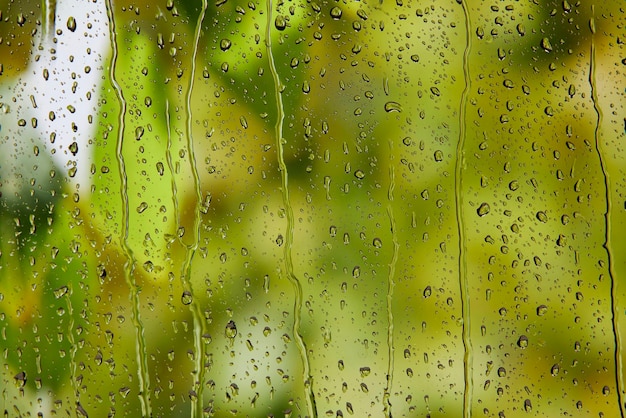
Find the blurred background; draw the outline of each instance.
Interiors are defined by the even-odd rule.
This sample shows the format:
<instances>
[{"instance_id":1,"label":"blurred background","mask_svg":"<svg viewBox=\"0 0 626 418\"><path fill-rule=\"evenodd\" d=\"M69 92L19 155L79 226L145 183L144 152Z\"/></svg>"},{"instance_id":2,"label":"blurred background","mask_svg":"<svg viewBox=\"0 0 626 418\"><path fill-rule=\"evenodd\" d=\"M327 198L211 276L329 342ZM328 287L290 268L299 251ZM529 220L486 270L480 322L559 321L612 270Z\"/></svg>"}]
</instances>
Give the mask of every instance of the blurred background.
<instances>
[{"instance_id":1,"label":"blurred background","mask_svg":"<svg viewBox=\"0 0 626 418\"><path fill-rule=\"evenodd\" d=\"M6 416L300 417L537 416L623 417L626 410L623 370L626 290L626 201L624 5L620 2L415 0L367 1L109 0L0 1L0 406Z\"/></svg>"}]
</instances>

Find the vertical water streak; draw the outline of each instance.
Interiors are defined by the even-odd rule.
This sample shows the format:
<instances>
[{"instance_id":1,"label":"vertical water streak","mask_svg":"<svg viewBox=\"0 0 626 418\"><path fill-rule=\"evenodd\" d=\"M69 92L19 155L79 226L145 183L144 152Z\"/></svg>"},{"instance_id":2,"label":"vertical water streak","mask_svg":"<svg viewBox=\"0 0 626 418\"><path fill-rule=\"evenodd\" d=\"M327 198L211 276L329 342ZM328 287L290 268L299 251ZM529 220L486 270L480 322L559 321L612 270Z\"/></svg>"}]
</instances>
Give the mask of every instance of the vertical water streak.
<instances>
[{"instance_id":1,"label":"vertical water streak","mask_svg":"<svg viewBox=\"0 0 626 418\"><path fill-rule=\"evenodd\" d=\"M394 162L390 161L389 173L390 177L390 182L388 192L388 197L389 203L387 207L388 218L389 218L393 244L392 257L389 265L388 282L386 302L388 326L387 340L388 350L388 361L386 379L387 380L383 395L384 411L385 417L392 418L391 403L391 392L393 383L394 367L394 355L395 351L394 340L394 321L392 305L393 301L393 295L395 284L395 271L398 259L399 247L397 239L397 231L392 204L393 202L393 193L395 186L395 173L393 163ZM391 152L393 147L393 142L389 141Z\"/></svg>"},{"instance_id":2,"label":"vertical water streak","mask_svg":"<svg viewBox=\"0 0 626 418\"><path fill-rule=\"evenodd\" d=\"M171 121L169 109L169 101L166 97L165 106L165 115L167 134L166 156L166 160L171 177L171 182L172 198L174 210L174 215L176 220L176 224L179 225L180 223L180 214L178 205L177 194L177 188L175 176L175 171L172 159L171 148L172 148L171 127Z\"/></svg>"},{"instance_id":3,"label":"vertical water streak","mask_svg":"<svg viewBox=\"0 0 626 418\"><path fill-rule=\"evenodd\" d=\"M136 261L132 250L129 244L129 211L128 184L123 151L125 124L127 105L121 87L117 81L116 74L118 51L115 21L112 0L107 0L106 6L112 52L109 77L120 104L120 110L118 120L119 125L117 134L116 155L121 184L120 188L122 216L120 243L126 258L124 269L126 283L129 289L129 298L132 310L132 321L135 331L135 340L137 361L138 365L139 397L143 416L148 417L152 416L150 400L150 385L144 329L140 314L139 291L134 276L134 272Z\"/></svg>"},{"instance_id":4,"label":"vertical water streak","mask_svg":"<svg viewBox=\"0 0 626 418\"><path fill-rule=\"evenodd\" d=\"M294 272L292 256L292 250L294 231L294 216L289 197L287 166L284 159L283 130L284 110L282 100L282 87L273 56L271 37L272 17L272 0L267 0L266 45L270 71L273 78L277 111L277 117L275 128L278 164L281 175L281 182L282 196L287 218L287 227L284 250L285 272L294 289L295 296L294 305L294 317L293 332L295 341L298 348L303 366L303 377L306 394L306 401L309 418L317 417L312 377L310 371L310 365L306 346L300 332L301 313L303 294L302 287Z\"/></svg>"},{"instance_id":5,"label":"vertical water streak","mask_svg":"<svg viewBox=\"0 0 626 418\"><path fill-rule=\"evenodd\" d=\"M598 157L604 181L605 193L606 209L604 213L605 229L605 239L603 246L607 254L608 262L608 271L610 279L611 289L612 326L615 345L614 357L615 361L616 384L620 413L620 417L624 418L626 414L623 398L624 384L624 374L623 374L621 353L622 347L622 338L619 328L619 310L616 306L618 295L618 280L616 280L614 272L614 260L611 243L611 215L612 211L610 177L605 165L600 137L600 132L603 116L598 100L596 78L595 15L595 9L593 4L590 9L592 15L589 23L591 32L590 51L590 65L589 80L591 92L591 97L596 115L596 124L594 132L595 149Z\"/></svg>"},{"instance_id":6,"label":"vertical water streak","mask_svg":"<svg viewBox=\"0 0 626 418\"><path fill-rule=\"evenodd\" d=\"M193 177L196 200L194 212L194 234L193 243L187 246L186 257L181 276L184 290L189 292L192 296L190 307L194 324L194 338L195 366L198 376L195 385L196 396L192 398L191 417L202 418L202 412L204 381L204 362L205 352L202 340L203 336L206 332L205 326L197 299L193 297L193 292L191 281L191 269L194 256L199 246L201 229L200 216L202 198L200 188L200 182L195 155L192 131L192 121L191 98L193 93L198 47L203 23L208 5L207 0L202 0L202 7L198 17L194 37L189 86L186 99L187 123L187 147L189 154L189 162Z\"/></svg>"},{"instance_id":7,"label":"vertical water streak","mask_svg":"<svg viewBox=\"0 0 626 418\"><path fill-rule=\"evenodd\" d=\"M455 205L459 244L459 281L461 297L462 320L462 335L464 350L464 385L463 408L463 418L471 418L471 406L473 394L473 381L472 377L473 369L473 363L471 337L469 283L467 273L463 215L462 210L463 201L462 190L462 172L464 161L464 146L466 134L466 111L470 86L469 59L471 44L471 36L470 31L471 25L468 7L465 0L461 2L465 18L466 45L463 56L463 67L465 87L462 93L459 116L460 130L456 151L455 172Z\"/></svg>"},{"instance_id":8,"label":"vertical water streak","mask_svg":"<svg viewBox=\"0 0 626 418\"><path fill-rule=\"evenodd\" d=\"M57 0L42 0L42 18L43 36L45 41L51 39L54 35L54 31L56 16L56 8Z\"/></svg>"},{"instance_id":9,"label":"vertical water streak","mask_svg":"<svg viewBox=\"0 0 626 418\"><path fill-rule=\"evenodd\" d=\"M67 304L69 322L68 325L68 330L67 339L70 345L70 369L71 383L74 394L76 401L80 401L80 392L77 385L76 376L77 367L76 362L76 357L77 347L76 342L74 336L74 319L73 315L74 313L72 304L71 299L72 288L70 286L65 295Z\"/></svg>"}]
</instances>

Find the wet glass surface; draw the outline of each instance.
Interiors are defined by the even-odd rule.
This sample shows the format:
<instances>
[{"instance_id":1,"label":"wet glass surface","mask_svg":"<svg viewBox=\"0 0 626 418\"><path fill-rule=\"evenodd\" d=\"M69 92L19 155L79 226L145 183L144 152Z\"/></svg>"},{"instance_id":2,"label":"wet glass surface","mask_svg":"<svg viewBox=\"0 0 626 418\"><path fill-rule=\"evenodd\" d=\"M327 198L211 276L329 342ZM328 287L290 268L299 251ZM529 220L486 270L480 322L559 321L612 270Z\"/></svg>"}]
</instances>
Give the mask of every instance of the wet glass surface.
<instances>
[{"instance_id":1,"label":"wet glass surface","mask_svg":"<svg viewBox=\"0 0 626 418\"><path fill-rule=\"evenodd\" d=\"M0 0L0 407L7 416L275 416L440 416L624 416L623 346L626 263L625 210L624 7L620 2L516 1L236 1Z\"/></svg>"}]
</instances>

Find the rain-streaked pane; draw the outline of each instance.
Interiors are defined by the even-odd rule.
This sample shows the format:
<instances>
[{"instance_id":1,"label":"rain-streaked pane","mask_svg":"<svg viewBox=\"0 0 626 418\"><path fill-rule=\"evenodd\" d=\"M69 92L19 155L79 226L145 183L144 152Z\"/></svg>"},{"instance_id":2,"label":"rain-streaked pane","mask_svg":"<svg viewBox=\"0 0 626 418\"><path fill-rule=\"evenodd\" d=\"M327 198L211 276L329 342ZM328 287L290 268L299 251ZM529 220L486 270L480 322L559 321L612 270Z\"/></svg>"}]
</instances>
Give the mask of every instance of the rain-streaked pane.
<instances>
[{"instance_id":1,"label":"rain-streaked pane","mask_svg":"<svg viewBox=\"0 0 626 418\"><path fill-rule=\"evenodd\" d=\"M447 1L305 2L176 0L0 1L0 389L4 416L285 416L289 417L344 416L625 416L623 368L625 278L626 170L624 102L623 7L619 2Z\"/></svg>"}]
</instances>

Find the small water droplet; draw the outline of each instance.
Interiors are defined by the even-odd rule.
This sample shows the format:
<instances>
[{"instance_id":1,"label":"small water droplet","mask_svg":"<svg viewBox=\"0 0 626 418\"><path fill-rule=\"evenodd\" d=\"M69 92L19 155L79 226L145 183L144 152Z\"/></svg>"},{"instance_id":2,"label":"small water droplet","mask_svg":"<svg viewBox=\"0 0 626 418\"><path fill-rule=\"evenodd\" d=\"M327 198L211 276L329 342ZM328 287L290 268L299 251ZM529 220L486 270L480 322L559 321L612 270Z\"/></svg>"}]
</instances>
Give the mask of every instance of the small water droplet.
<instances>
[{"instance_id":1,"label":"small water droplet","mask_svg":"<svg viewBox=\"0 0 626 418\"><path fill-rule=\"evenodd\" d=\"M67 286L63 286L55 290L54 291L54 295L56 299L58 299L64 296L68 291L68 287Z\"/></svg>"},{"instance_id":2,"label":"small water droplet","mask_svg":"<svg viewBox=\"0 0 626 418\"><path fill-rule=\"evenodd\" d=\"M365 173L361 170L356 170L354 174L354 176L358 179L362 180L365 176Z\"/></svg>"},{"instance_id":3,"label":"small water droplet","mask_svg":"<svg viewBox=\"0 0 626 418\"><path fill-rule=\"evenodd\" d=\"M77 27L75 18L72 16L70 16L67 21L67 28L72 32L74 32L76 30L76 26Z\"/></svg>"},{"instance_id":4,"label":"small water droplet","mask_svg":"<svg viewBox=\"0 0 626 418\"><path fill-rule=\"evenodd\" d=\"M440 150L436 150L434 153L434 158L436 162L441 162L443 159L443 152Z\"/></svg>"},{"instance_id":5,"label":"small water droplet","mask_svg":"<svg viewBox=\"0 0 626 418\"><path fill-rule=\"evenodd\" d=\"M401 112L402 110L402 108L400 104L396 102L392 101L388 101L390 102L386 102L384 106L385 111L389 113L392 112Z\"/></svg>"},{"instance_id":6,"label":"small water droplet","mask_svg":"<svg viewBox=\"0 0 626 418\"><path fill-rule=\"evenodd\" d=\"M544 223L548 221L548 218L544 211L540 211L538 212L537 212L536 216L538 220Z\"/></svg>"},{"instance_id":7,"label":"small water droplet","mask_svg":"<svg viewBox=\"0 0 626 418\"><path fill-rule=\"evenodd\" d=\"M330 10L330 14L332 18L336 20L340 19L342 15L342 9L336 6Z\"/></svg>"},{"instance_id":8,"label":"small water droplet","mask_svg":"<svg viewBox=\"0 0 626 418\"><path fill-rule=\"evenodd\" d=\"M231 41L228 39L222 39L220 42L220 48L223 52L224 51L228 50L231 46Z\"/></svg>"},{"instance_id":9,"label":"small water droplet","mask_svg":"<svg viewBox=\"0 0 626 418\"><path fill-rule=\"evenodd\" d=\"M281 15L278 15L275 19L275 26L277 30L282 31L286 28L287 24L285 17Z\"/></svg>"},{"instance_id":10,"label":"small water droplet","mask_svg":"<svg viewBox=\"0 0 626 418\"><path fill-rule=\"evenodd\" d=\"M542 316L546 314L548 310L548 307L545 305L541 305L537 307L536 312L538 316Z\"/></svg>"},{"instance_id":11,"label":"small water droplet","mask_svg":"<svg viewBox=\"0 0 626 418\"><path fill-rule=\"evenodd\" d=\"M184 290L181 296L181 302L185 305L190 305L193 301L193 297L191 292L187 290Z\"/></svg>"},{"instance_id":12,"label":"small water droplet","mask_svg":"<svg viewBox=\"0 0 626 418\"><path fill-rule=\"evenodd\" d=\"M518 346L523 349L528 347L528 337L524 335L521 335L518 340L517 343Z\"/></svg>"},{"instance_id":13,"label":"small water droplet","mask_svg":"<svg viewBox=\"0 0 626 418\"><path fill-rule=\"evenodd\" d=\"M482 203L477 210L477 214L482 217L483 216L484 216L490 212L490 208L489 204L485 202L486 203Z\"/></svg>"},{"instance_id":14,"label":"small water droplet","mask_svg":"<svg viewBox=\"0 0 626 418\"><path fill-rule=\"evenodd\" d=\"M143 201L145 202L141 202L139 206L137 208L137 212L139 213L143 213L148 207L148 206L147 202Z\"/></svg>"},{"instance_id":15,"label":"small water droplet","mask_svg":"<svg viewBox=\"0 0 626 418\"><path fill-rule=\"evenodd\" d=\"M229 320L225 328L225 334L227 338L234 338L237 334L237 328L235 323L233 320Z\"/></svg>"},{"instance_id":16,"label":"small water droplet","mask_svg":"<svg viewBox=\"0 0 626 418\"><path fill-rule=\"evenodd\" d=\"M551 368L551 374L552 376L556 376L558 375L560 370L560 366L558 364L554 364Z\"/></svg>"},{"instance_id":17,"label":"small water droplet","mask_svg":"<svg viewBox=\"0 0 626 418\"><path fill-rule=\"evenodd\" d=\"M547 52L551 52L552 50L552 46L548 38L544 37L541 41L541 47Z\"/></svg>"},{"instance_id":18,"label":"small water droplet","mask_svg":"<svg viewBox=\"0 0 626 418\"><path fill-rule=\"evenodd\" d=\"M143 126L137 126L135 130L135 138L138 142L141 139L144 133L144 129Z\"/></svg>"},{"instance_id":19,"label":"small water droplet","mask_svg":"<svg viewBox=\"0 0 626 418\"><path fill-rule=\"evenodd\" d=\"M532 410L532 405L530 399L525 399L524 402L524 408L526 412L531 412Z\"/></svg>"},{"instance_id":20,"label":"small water droplet","mask_svg":"<svg viewBox=\"0 0 626 418\"><path fill-rule=\"evenodd\" d=\"M430 297L432 293L432 289L431 286L427 286L424 290L423 293L423 297L426 298Z\"/></svg>"}]
</instances>

